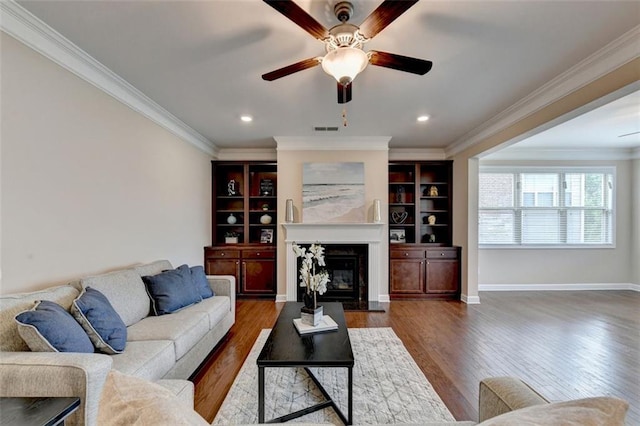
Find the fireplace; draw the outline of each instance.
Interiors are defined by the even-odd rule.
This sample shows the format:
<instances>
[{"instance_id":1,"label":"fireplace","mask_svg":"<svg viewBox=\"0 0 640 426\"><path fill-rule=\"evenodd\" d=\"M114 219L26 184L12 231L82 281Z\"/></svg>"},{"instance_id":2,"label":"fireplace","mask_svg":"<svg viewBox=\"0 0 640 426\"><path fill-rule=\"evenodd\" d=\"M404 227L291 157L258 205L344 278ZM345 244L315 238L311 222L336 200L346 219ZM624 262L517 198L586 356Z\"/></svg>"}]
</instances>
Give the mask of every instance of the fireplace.
<instances>
[{"instance_id":1,"label":"fireplace","mask_svg":"<svg viewBox=\"0 0 640 426\"><path fill-rule=\"evenodd\" d=\"M327 292L317 297L321 301L359 302L368 300L368 282L367 278L368 248L366 244L323 244L325 251L325 257L326 269L329 273L330 281L327 286ZM302 301L302 295L305 289L299 286L298 295L298 301ZM298 259L297 266L299 271L301 260ZM299 272L298 272L297 278L299 283Z\"/></svg>"},{"instance_id":2,"label":"fireplace","mask_svg":"<svg viewBox=\"0 0 640 426\"><path fill-rule=\"evenodd\" d=\"M319 242L325 247L335 247L339 250L348 251L358 246L357 250L366 253L366 262L359 263L361 254L359 254L358 280L361 284L365 280L367 289L366 293L362 293L362 286L358 290L360 300L372 302L389 302L386 282L382 283L382 265L387 261L382 252L382 240L387 237L383 234L384 224L368 223L288 223L282 225L285 229L286 253L286 298L280 298L281 301L298 301L299 285L297 260L292 247L294 242L303 245ZM344 272L339 272L339 278L344 276ZM350 255L343 252L335 255Z\"/></svg>"}]
</instances>

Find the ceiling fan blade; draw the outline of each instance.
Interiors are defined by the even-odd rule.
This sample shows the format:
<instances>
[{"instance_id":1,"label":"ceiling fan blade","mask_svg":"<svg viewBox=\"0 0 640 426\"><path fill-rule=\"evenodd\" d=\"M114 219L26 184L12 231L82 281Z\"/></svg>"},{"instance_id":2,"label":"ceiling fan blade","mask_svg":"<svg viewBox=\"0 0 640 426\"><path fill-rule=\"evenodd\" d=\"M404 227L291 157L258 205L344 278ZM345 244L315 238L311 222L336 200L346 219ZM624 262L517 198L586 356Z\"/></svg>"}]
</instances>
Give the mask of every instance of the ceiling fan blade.
<instances>
[{"instance_id":1,"label":"ceiling fan blade","mask_svg":"<svg viewBox=\"0 0 640 426\"><path fill-rule=\"evenodd\" d=\"M421 75L425 74L431 70L433 63L430 61L379 51L370 51L370 58L369 62L373 65L379 66Z\"/></svg>"},{"instance_id":2,"label":"ceiling fan blade","mask_svg":"<svg viewBox=\"0 0 640 426\"><path fill-rule=\"evenodd\" d=\"M385 28L396 19L416 3L419 0L385 0L382 4L371 13L359 27L359 30L361 34L368 38L372 38Z\"/></svg>"},{"instance_id":3,"label":"ceiling fan blade","mask_svg":"<svg viewBox=\"0 0 640 426\"><path fill-rule=\"evenodd\" d=\"M311 59L306 59L285 67L279 69L262 75L262 79L268 81L272 81L306 69L311 68L320 64L320 60L317 58L309 58Z\"/></svg>"},{"instance_id":4,"label":"ceiling fan blade","mask_svg":"<svg viewBox=\"0 0 640 426\"><path fill-rule=\"evenodd\" d=\"M350 83L346 85L344 85L339 82L337 83L338 103L340 104L349 103L352 99L352 90L353 82Z\"/></svg>"},{"instance_id":5,"label":"ceiling fan blade","mask_svg":"<svg viewBox=\"0 0 640 426\"><path fill-rule=\"evenodd\" d=\"M329 31L295 3L289 0L262 0L266 3L295 23L310 34L317 39L322 40L329 36Z\"/></svg>"}]
</instances>

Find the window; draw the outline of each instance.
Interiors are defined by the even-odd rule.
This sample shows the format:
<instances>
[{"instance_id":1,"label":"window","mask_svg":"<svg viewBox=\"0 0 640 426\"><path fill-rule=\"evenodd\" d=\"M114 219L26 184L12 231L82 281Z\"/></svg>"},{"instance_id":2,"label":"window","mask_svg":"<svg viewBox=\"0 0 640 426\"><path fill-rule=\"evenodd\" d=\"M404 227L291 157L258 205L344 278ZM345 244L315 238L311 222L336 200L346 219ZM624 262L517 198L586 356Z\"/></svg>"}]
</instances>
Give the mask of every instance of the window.
<instances>
[{"instance_id":1,"label":"window","mask_svg":"<svg viewBox=\"0 0 640 426\"><path fill-rule=\"evenodd\" d=\"M479 244L486 247L497 246L581 246L613 246L614 216L613 205L615 168L529 168L481 167L479 178Z\"/></svg>"}]
</instances>

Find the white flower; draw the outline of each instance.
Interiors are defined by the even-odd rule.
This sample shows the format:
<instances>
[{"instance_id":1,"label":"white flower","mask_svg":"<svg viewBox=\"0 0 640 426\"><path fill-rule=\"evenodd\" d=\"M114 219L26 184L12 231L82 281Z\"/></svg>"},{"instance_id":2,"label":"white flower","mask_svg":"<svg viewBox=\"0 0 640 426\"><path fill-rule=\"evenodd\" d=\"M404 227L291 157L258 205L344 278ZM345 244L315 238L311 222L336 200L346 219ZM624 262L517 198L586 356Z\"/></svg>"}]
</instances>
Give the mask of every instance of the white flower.
<instances>
[{"instance_id":1,"label":"white flower","mask_svg":"<svg viewBox=\"0 0 640 426\"><path fill-rule=\"evenodd\" d=\"M327 283L330 281L328 272L325 270L318 270L316 274L316 266L319 268L325 266L324 253L324 249L319 243L315 243L310 246L308 250L304 247L300 247L295 243L293 243L293 250L297 258L302 258L301 262L301 266L299 270L300 274L300 287L306 287L308 292L317 292L323 295L327 290Z\"/></svg>"}]
</instances>

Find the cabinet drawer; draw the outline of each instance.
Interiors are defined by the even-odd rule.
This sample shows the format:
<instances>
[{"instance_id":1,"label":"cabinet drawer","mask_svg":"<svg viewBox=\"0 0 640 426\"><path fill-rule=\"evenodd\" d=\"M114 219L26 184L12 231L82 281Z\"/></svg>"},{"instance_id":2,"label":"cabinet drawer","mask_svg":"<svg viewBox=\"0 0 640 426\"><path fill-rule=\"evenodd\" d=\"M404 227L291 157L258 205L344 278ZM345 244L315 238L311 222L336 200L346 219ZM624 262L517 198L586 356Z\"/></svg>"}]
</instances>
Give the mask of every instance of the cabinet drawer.
<instances>
[{"instance_id":1,"label":"cabinet drawer","mask_svg":"<svg viewBox=\"0 0 640 426\"><path fill-rule=\"evenodd\" d=\"M425 256L429 259L437 259L435 258L444 259L456 259L457 257L457 250L446 250L442 249L444 250L428 250Z\"/></svg>"},{"instance_id":2,"label":"cabinet drawer","mask_svg":"<svg viewBox=\"0 0 640 426\"><path fill-rule=\"evenodd\" d=\"M269 259L275 258L275 250L271 249L244 249L243 252L243 258L271 258Z\"/></svg>"},{"instance_id":3,"label":"cabinet drawer","mask_svg":"<svg viewBox=\"0 0 640 426\"><path fill-rule=\"evenodd\" d=\"M235 249L208 249L206 252L206 257L216 259L223 259L227 258L236 259L240 258L240 251Z\"/></svg>"},{"instance_id":4,"label":"cabinet drawer","mask_svg":"<svg viewBox=\"0 0 640 426\"><path fill-rule=\"evenodd\" d=\"M390 257L395 259L408 258L424 258L425 254L424 250L414 250L408 249L404 250L400 249L392 249L390 252Z\"/></svg>"}]
</instances>

